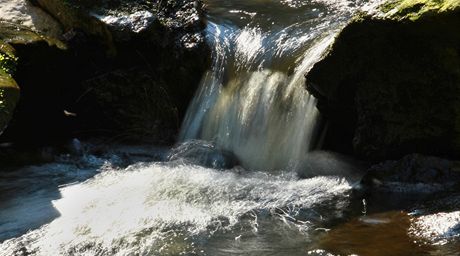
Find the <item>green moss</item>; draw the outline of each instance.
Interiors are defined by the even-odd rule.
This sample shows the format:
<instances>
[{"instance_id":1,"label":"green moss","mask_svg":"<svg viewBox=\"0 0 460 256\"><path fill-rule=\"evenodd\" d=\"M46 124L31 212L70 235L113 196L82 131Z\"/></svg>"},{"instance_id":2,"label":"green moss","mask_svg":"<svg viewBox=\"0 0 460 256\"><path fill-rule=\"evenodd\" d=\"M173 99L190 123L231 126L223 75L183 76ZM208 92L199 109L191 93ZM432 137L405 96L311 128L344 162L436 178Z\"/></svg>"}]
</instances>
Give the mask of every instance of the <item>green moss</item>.
<instances>
[{"instance_id":1,"label":"green moss","mask_svg":"<svg viewBox=\"0 0 460 256\"><path fill-rule=\"evenodd\" d=\"M2 70L0 70L0 135L8 123L12 116L14 109L19 98L19 87L11 76Z\"/></svg>"},{"instance_id":2,"label":"green moss","mask_svg":"<svg viewBox=\"0 0 460 256\"><path fill-rule=\"evenodd\" d=\"M15 81L11 76L15 71L17 62L17 58L14 54L14 49L8 44L0 40L0 134L6 126L10 120L17 102L19 98L19 88Z\"/></svg>"},{"instance_id":3,"label":"green moss","mask_svg":"<svg viewBox=\"0 0 460 256\"><path fill-rule=\"evenodd\" d=\"M413 21L426 16L430 16L434 14L443 12L450 11L460 8L460 1L456 0L398 0L392 1L386 3L381 6L381 9L385 14L387 18L395 19L399 20L406 19L413 20Z\"/></svg>"},{"instance_id":4,"label":"green moss","mask_svg":"<svg viewBox=\"0 0 460 256\"><path fill-rule=\"evenodd\" d=\"M14 73L16 69L17 58L13 56L10 56L1 52L0 53L0 70L4 71L5 73L10 74Z\"/></svg>"}]
</instances>

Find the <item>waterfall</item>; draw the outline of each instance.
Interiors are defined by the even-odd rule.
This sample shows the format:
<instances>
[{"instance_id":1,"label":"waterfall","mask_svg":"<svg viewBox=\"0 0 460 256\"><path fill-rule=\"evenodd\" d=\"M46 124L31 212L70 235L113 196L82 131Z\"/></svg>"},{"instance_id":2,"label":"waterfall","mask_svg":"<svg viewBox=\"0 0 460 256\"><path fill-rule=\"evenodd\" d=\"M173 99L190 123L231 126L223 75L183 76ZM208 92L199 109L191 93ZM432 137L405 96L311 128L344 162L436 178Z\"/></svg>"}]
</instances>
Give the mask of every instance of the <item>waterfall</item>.
<instances>
[{"instance_id":1,"label":"waterfall","mask_svg":"<svg viewBox=\"0 0 460 256\"><path fill-rule=\"evenodd\" d=\"M343 11L326 17L314 13L318 9L313 9L313 14L319 17L306 21L296 21L280 29L255 18L255 13L240 11L236 13L247 13L252 21L243 27L239 27L229 22L216 23L210 19L207 28L207 39L213 50L213 61L211 69L205 74L198 90L189 108L182 126L180 141L199 139L212 142L222 149L233 152L244 167L259 170L286 170L299 169L308 151L312 149L315 132L319 117L315 99L305 89L305 74L323 54L332 43L337 30L343 23Z\"/></svg>"},{"instance_id":2,"label":"waterfall","mask_svg":"<svg viewBox=\"0 0 460 256\"><path fill-rule=\"evenodd\" d=\"M362 4L361 0L205 0L208 10L207 39L213 50L213 64L204 76L186 115L180 135L181 145L171 150L122 146L101 152L100 145L82 145L82 154L60 156L55 162L37 166L28 166L12 172L0 172L0 189L2 197L0 212L0 256L19 255L161 255L326 255L315 248L315 240L333 224L345 218L352 205L352 186L360 177L346 176L346 171L354 172L354 166L332 154L322 152L308 153L312 148L319 115L316 109L316 101L304 88L304 75L325 52L332 42L336 33ZM234 155L243 167L234 164ZM301 173L290 171L301 169Z\"/></svg>"}]
</instances>

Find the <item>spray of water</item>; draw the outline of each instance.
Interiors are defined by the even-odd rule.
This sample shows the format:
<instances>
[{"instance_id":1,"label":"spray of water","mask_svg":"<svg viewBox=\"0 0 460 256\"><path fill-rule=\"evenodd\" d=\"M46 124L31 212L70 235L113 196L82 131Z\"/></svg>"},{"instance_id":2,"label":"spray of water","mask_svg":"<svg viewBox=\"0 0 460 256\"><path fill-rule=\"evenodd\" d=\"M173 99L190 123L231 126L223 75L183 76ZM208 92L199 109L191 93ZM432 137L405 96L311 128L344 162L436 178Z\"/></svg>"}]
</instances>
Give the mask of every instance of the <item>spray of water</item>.
<instances>
[{"instance_id":1,"label":"spray of water","mask_svg":"<svg viewBox=\"0 0 460 256\"><path fill-rule=\"evenodd\" d=\"M302 169L301 164L307 153L314 145L314 134L317 127L319 114L315 106L317 101L304 90L305 80L304 75L323 54L333 41L337 29L341 27L356 7L351 4L355 1L336 1L335 5L326 1L309 2L301 1L285 1L280 4L293 12L292 16L299 15L297 19L282 18L282 27L266 17L271 11L252 12L251 6L246 7L247 10L231 10L231 13L247 14L248 23L241 27L232 24L232 17L227 17L230 21L218 23L210 21L207 28L208 40L213 49L213 64L210 71L206 73L185 118L180 136L181 142L193 139L201 139L214 142L218 146L234 153L244 167L259 170ZM311 19L305 19L300 13L309 13Z\"/></svg>"},{"instance_id":2,"label":"spray of water","mask_svg":"<svg viewBox=\"0 0 460 256\"><path fill-rule=\"evenodd\" d=\"M243 174L237 170L222 172L218 170L189 165L176 164L172 162L163 164L138 164L123 170L108 170L85 182L59 188L60 198L51 202L60 217L45 225L20 237L8 240L0 245L0 255L31 254L40 255L178 255L183 252L195 255L200 252L199 246L195 246L196 240L205 238L217 231L230 230L236 225L246 219L249 227L257 228L259 213L264 211L301 227L308 228L308 223L296 222L294 217L289 215L303 208L308 208L326 201L349 190L349 184L342 179L321 177L299 181L292 176L272 176L259 172Z\"/></svg>"}]
</instances>

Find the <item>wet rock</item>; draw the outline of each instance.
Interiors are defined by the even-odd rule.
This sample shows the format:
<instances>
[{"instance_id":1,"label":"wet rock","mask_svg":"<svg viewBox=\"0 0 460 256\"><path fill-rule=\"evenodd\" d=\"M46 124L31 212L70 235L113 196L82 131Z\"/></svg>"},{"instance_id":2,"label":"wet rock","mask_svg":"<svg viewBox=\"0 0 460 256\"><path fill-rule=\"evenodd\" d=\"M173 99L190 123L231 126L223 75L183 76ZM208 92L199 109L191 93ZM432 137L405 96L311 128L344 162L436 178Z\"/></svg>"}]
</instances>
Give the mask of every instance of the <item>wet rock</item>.
<instances>
[{"instance_id":1,"label":"wet rock","mask_svg":"<svg viewBox=\"0 0 460 256\"><path fill-rule=\"evenodd\" d=\"M160 1L149 1L145 0L125 1L121 0L111 1L106 0L102 1L85 1L37 0L38 4L50 13L63 24L66 29L79 29L90 35L99 39L108 47L108 51L113 55L117 50L117 43L129 41L140 36L146 36L158 41L158 43L168 44L171 39L179 44L184 43L181 40L192 35L198 35L197 43L194 46L199 47L204 42L204 38L201 33L203 23L201 19L201 2L196 0ZM154 38L160 36L157 32L164 33L161 38ZM189 44L182 46L189 46Z\"/></svg>"},{"instance_id":2,"label":"wet rock","mask_svg":"<svg viewBox=\"0 0 460 256\"><path fill-rule=\"evenodd\" d=\"M329 132L326 137L327 147L335 149L343 148L343 144L347 144L359 155L368 159L377 160L400 157L413 152L435 155L446 155L457 158L460 154L460 35L457 30L460 25L460 5L458 1L408 0L399 0L390 2L382 6L377 14L361 14L345 27L326 56L314 66L307 76L307 87L319 100L319 109L330 121Z\"/></svg>"},{"instance_id":3,"label":"wet rock","mask_svg":"<svg viewBox=\"0 0 460 256\"><path fill-rule=\"evenodd\" d=\"M238 161L235 155L231 152L223 150L218 148L214 145L210 143L202 141L188 141L172 149L168 157L168 161L178 161L190 164L200 165L206 167L218 169L230 169L237 165Z\"/></svg>"},{"instance_id":4,"label":"wet rock","mask_svg":"<svg viewBox=\"0 0 460 256\"><path fill-rule=\"evenodd\" d=\"M409 229L409 233L411 236L423 239L428 242L435 245L446 245L447 243L446 249L448 250L450 246L449 245L453 243L456 250L451 252L458 253L458 245L460 241L460 211L454 211L450 212L441 212L433 214L421 216L414 218ZM451 255L453 254L447 253L443 255Z\"/></svg>"},{"instance_id":5,"label":"wet rock","mask_svg":"<svg viewBox=\"0 0 460 256\"><path fill-rule=\"evenodd\" d=\"M367 188L382 190L392 192L415 193L429 193L443 191L447 191L455 189L460 185L460 163L456 161L452 161L435 157L412 154L405 157L398 161L388 161L372 166L360 182Z\"/></svg>"}]
</instances>

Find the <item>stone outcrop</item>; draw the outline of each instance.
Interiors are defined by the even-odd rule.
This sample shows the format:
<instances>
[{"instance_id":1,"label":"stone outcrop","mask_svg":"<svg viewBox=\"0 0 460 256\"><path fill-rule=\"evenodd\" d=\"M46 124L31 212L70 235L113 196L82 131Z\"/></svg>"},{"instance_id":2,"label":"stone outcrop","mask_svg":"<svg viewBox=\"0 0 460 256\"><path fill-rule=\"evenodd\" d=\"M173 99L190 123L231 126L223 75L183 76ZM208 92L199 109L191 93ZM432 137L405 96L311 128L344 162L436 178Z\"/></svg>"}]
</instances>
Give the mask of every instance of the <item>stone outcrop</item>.
<instances>
[{"instance_id":1,"label":"stone outcrop","mask_svg":"<svg viewBox=\"0 0 460 256\"><path fill-rule=\"evenodd\" d=\"M24 0L0 0L0 22L5 23L13 24L22 27L27 28L40 34L45 36L57 38L61 36L63 31L61 25L54 19L43 10L38 7L34 6L31 2Z\"/></svg>"},{"instance_id":2,"label":"stone outcrop","mask_svg":"<svg viewBox=\"0 0 460 256\"><path fill-rule=\"evenodd\" d=\"M16 71L12 76L21 89L21 96L12 120L0 139L0 143L12 141L25 144L51 142L74 137L103 136L115 141L139 141L163 143L171 143L179 129L180 121L208 63L209 53L203 33L202 5L200 1L190 0L166 1L85 1L39 0L35 1L9 0L0 9L9 15L0 15L0 39L12 46L18 59Z\"/></svg>"},{"instance_id":3,"label":"stone outcrop","mask_svg":"<svg viewBox=\"0 0 460 256\"><path fill-rule=\"evenodd\" d=\"M460 2L453 0L399 0L388 2L381 6L379 12L372 14L360 14L343 29L325 57L313 67L307 75L307 89L319 99L319 109L329 120L329 132L326 138L326 146L330 148L346 148L342 144L347 144L357 154L367 159L376 160L391 158L397 158L412 152L458 157L460 153Z\"/></svg>"}]
</instances>

